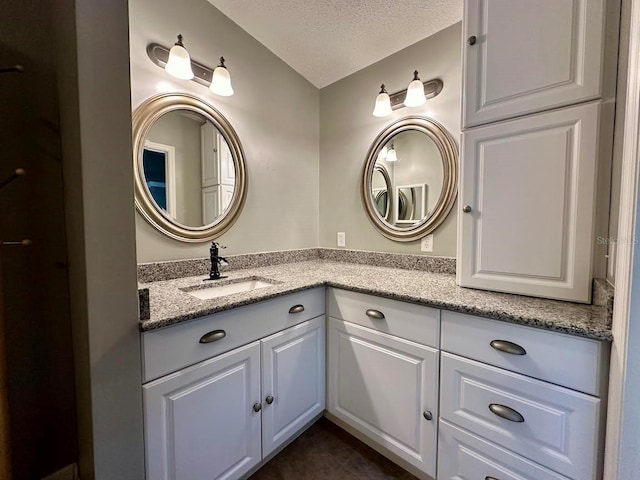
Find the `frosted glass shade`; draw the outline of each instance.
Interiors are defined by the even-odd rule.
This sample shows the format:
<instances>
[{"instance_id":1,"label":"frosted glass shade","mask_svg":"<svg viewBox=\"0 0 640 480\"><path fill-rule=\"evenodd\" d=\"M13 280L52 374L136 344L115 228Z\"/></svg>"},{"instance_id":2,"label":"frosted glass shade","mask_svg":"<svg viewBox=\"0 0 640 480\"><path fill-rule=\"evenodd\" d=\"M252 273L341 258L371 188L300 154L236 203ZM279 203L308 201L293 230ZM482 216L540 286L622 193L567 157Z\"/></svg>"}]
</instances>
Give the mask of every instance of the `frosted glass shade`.
<instances>
[{"instance_id":1,"label":"frosted glass shade","mask_svg":"<svg viewBox=\"0 0 640 480\"><path fill-rule=\"evenodd\" d=\"M165 70L174 77L185 80L189 80L193 78L194 74L192 70L190 56L186 49L182 45L176 44L171 49L169 53L169 58L165 67Z\"/></svg>"},{"instance_id":2,"label":"frosted glass shade","mask_svg":"<svg viewBox=\"0 0 640 480\"><path fill-rule=\"evenodd\" d=\"M373 116L380 117L384 117L389 115L393 112L390 103L390 97L386 92L382 92L378 94L375 102L375 106L373 112Z\"/></svg>"},{"instance_id":3,"label":"frosted glass shade","mask_svg":"<svg viewBox=\"0 0 640 480\"><path fill-rule=\"evenodd\" d=\"M218 66L213 72L212 79L210 86L210 90L214 93L221 96L231 96L234 92L231 84L230 75L226 67L222 66Z\"/></svg>"},{"instance_id":4,"label":"frosted glass shade","mask_svg":"<svg viewBox=\"0 0 640 480\"><path fill-rule=\"evenodd\" d=\"M384 146L383 146L378 155L378 160L384 160L387 158L388 150L386 145Z\"/></svg>"},{"instance_id":5,"label":"frosted glass shade","mask_svg":"<svg viewBox=\"0 0 640 480\"><path fill-rule=\"evenodd\" d=\"M424 90L424 86L422 82L418 79L417 79L410 82L408 86L406 96L403 104L407 107L417 107L423 105L426 101Z\"/></svg>"},{"instance_id":6,"label":"frosted glass shade","mask_svg":"<svg viewBox=\"0 0 640 480\"><path fill-rule=\"evenodd\" d=\"M397 155L393 146L387 151L386 161L390 162L394 162L397 161Z\"/></svg>"}]
</instances>

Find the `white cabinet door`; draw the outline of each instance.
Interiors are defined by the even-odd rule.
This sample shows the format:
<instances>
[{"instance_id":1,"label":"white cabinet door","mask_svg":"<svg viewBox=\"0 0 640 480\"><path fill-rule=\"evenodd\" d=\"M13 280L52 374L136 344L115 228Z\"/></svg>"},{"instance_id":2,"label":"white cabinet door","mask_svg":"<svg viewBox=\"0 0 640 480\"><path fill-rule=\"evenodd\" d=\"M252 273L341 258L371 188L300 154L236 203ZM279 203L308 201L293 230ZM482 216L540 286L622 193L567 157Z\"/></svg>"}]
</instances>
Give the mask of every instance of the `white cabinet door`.
<instances>
[{"instance_id":1,"label":"white cabinet door","mask_svg":"<svg viewBox=\"0 0 640 480\"><path fill-rule=\"evenodd\" d=\"M145 435L147 480L189 480L236 479L248 471L261 460L260 438L261 422L261 412L254 412L253 405L260 402L260 342L255 342L149 383L143 387L145 414Z\"/></svg>"},{"instance_id":2,"label":"white cabinet door","mask_svg":"<svg viewBox=\"0 0 640 480\"><path fill-rule=\"evenodd\" d=\"M202 187L208 187L216 185L220 183L220 141L224 142L224 140L214 126L209 122L207 122L199 128L201 128L201 159L202 181Z\"/></svg>"},{"instance_id":3,"label":"white cabinet door","mask_svg":"<svg viewBox=\"0 0 640 480\"><path fill-rule=\"evenodd\" d=\"M460 207L464 210L459 215L458 264L458 283L462 286L589 303L591 291L593 232L599 103L592 103L469 130L463 133L462 144Z\"/></svg>"},{"instance_id":4,"label":"white cabinet door","mask_svg":"<svg viewBox=\"0 0 640 480\"><path fill-rule=\"evenodd\" d=\"M202 197L203 225L210 225L220 214L223 209L220 208L220 187L219 185L202 188Z\"/></svg>"},{"instance_id":5,"label":"white cabinet door","mask_svg":"<svg viewBox=\"0 0 640 480\"><path fill-rule=\"evenodd\" d=\"M463 128L597 98L601 95L601 76L603 53L605 0L465 0L464 5L463 38Z\"/></svg>"},{"instance_id":6,"label":"white cabinet door","mask_svg":"<svg viewBox=\"0 0 640 480\"><path fill-rule=\"evenodd\" d=\"M273 335L262 340L262 393L263 416L262 443L263 458L267 456L315 417L324 411L325 405L325 326L324 315Z\"/></svg>"},{"instance_id":7,"label":"white cabinet door","mask_svg":"<svg viewBox=\"0 0 640 480\"><path fill-rule=\"evenodd\" d=\"M438 409L438 353L435 349L351 323L329 318L328 323L328 383L327 408L329 412L429 475L435 478L436 448Z\"/></svg>"}]
</instances>

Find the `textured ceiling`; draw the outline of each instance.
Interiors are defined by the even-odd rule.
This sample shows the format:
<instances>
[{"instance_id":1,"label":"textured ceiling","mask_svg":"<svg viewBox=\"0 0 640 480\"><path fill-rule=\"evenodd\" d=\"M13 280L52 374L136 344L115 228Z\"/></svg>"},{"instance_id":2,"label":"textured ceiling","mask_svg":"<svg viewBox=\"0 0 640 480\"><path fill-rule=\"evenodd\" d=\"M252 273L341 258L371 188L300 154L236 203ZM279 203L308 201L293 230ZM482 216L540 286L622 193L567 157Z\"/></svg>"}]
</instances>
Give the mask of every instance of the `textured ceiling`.
<instances>
[{"instance_id":1,"label":"textured ceiling","mask_svg":"<svg viewBox=\"0 0 640 480\"><path fill-rule=\"evenodd\" d=\"M396 52L461 20L462 16L462 0L207 0L318 88L326 86Z\"/></svg>"}]
</instances>

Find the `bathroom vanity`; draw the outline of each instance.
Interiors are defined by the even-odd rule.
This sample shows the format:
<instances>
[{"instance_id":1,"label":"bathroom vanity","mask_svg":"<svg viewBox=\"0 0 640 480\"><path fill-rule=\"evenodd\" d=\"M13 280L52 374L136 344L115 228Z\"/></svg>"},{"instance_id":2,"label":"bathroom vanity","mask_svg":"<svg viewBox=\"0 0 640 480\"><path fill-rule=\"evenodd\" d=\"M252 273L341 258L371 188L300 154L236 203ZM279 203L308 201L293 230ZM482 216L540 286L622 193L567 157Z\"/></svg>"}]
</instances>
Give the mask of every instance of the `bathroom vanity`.
<instances>
[{"instance_id":1,"label":"bathroom vanity","mask_svg":"<svg viewBox=\"0 0 640 480\"><path fill-rule=\"evenodd\" d=\"M229 283L248 278L271 280L271 286L208 300L197 299L188 291L202 284L202 277L189 277L143 284L150 290L151 318L141 323L147 479L245 478L276 454L323 414L421 478L451 479L481 471L483 478L599 479L601 469L610 332L605 308L459 288L453 275L317 259L228 272Z\"/></svg>"}]
</instances>

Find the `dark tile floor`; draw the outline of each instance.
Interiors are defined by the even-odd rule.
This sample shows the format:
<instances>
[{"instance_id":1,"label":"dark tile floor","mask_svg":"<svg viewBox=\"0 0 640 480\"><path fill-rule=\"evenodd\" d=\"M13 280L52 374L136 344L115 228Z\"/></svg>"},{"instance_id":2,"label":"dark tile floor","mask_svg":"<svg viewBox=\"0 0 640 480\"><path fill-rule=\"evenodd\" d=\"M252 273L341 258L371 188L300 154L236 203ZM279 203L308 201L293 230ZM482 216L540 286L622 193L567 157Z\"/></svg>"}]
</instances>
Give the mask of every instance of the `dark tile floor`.
<instances>
[{"instance_id":1,"label":"dark tile floor","mask_svg":"<svg viewBox=\"0 0 640 480\"><path fill-rule=\"evenodd\" d=\"M369 447L324 418L322 418L252 476L248 480L354 480L358 479L367 480L416 480L416 478Z\"/></svg>"}]
</instances>

